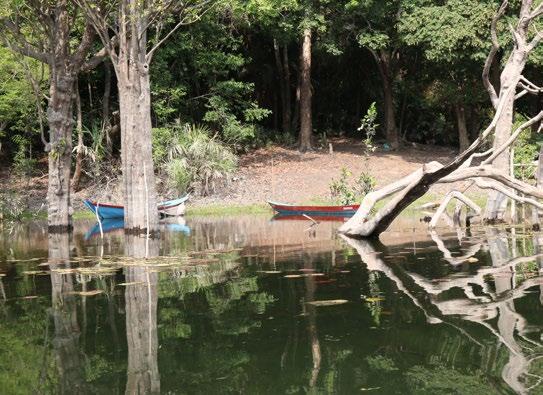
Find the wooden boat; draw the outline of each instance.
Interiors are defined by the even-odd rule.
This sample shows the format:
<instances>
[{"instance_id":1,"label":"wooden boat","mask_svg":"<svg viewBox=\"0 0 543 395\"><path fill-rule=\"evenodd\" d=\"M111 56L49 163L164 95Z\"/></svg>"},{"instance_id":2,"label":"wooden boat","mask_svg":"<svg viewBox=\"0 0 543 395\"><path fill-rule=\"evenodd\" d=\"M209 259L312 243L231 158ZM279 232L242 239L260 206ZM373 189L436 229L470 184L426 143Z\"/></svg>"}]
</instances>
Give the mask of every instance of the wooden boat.
<instances>
[{"instance_id":1,"label":"wooden boat","mask_svg":"<svg viewBox=\"0 0 543 395\"><path fill-rule=\"evenodd\" d=\"M306 215L312 217L350 217L354 215L358 209L359 205L326 206L309 206L295 205L276 202L268 201L273 210L282 215L287 215L300 216Z\"/></svg>"},{"instance_id":2,"label":"wooden boat","mask_svg":"<svg viewBox=\"0 0 543 395\"><path fill-rule=\"evenodd\" d=\"M89 200L85 200L84 203L86 207L96 215L97 214L102 219L124 218L124 206L95 202ZM162 216L179 216L185 214L185 202L189 199L189 194L183 197L178 199L162 202L157 205L157 209Z\"/></svg>"}]
</instances>

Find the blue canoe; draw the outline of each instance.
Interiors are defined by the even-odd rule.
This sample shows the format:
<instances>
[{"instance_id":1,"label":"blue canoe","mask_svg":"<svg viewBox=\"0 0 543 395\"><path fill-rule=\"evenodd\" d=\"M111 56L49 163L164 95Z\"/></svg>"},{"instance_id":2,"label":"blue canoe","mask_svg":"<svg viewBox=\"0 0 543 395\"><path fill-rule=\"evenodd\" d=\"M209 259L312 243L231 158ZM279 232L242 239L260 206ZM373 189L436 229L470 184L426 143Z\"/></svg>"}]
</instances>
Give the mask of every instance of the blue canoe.
<instances>
[{"instance_id":1,"label":"blue canoe","mask_svg":"<svg viewBox=\"0 0 543 395\"><path fill-rule=\"evenodd\" d=\"M102 219L113 219L124 218L124 206L93 202L89 200L85 200L84 203L87 208L96 215L96 214ZM157 205L157 208L160 214L167 216L175 216L184 214L184 204L189 199L189 194L183 197L178 199L162 202Z\"/></svg>"}]
</instances>

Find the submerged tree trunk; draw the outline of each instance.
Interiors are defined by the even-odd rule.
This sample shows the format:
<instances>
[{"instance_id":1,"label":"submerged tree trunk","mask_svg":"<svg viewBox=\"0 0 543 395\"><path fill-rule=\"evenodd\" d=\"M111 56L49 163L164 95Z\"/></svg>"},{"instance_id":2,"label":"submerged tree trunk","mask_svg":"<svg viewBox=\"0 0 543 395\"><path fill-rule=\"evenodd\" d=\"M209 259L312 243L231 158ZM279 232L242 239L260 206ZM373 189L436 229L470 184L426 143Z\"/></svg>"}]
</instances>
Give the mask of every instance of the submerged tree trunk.
<instances>
[{"instance_id":1,"label":"submerged tree trunk","mask_svg":"<svg viewBox=\"0 0 543 395\"><path fill-rule=\"evenodd\" d=\"M124 202L125 212L124 210L125 231L137 233L154 232L158 230L158 217L154 167L152 155L151 120L150 84L148 71L142 69L133 63L119 67L118 83L121 131L121 151L123 178Z\"/></svg>"},{"instance_id":2,"label":"submerged tree trunk","mask_svg":"<svg viewBox=\"0 0 543 395\"><path fill-rule=\"evenodd\" d=\"M383 88L383 100L385 128L385 137L392 149L396 149L399 147L400 143L399 131L396 122L396 117L394 104L393 83L393 70L394 54L386 50L377 51L371 51L377 63L381 76Z\"/></svg>"},{"instance_id":3,"label":"submerged tree trunk","mask_svg":"<svg viewBox=\"0 0 543 395\"><path fill-rule=\"evenodd\" d=\"M48 159L49 164L47 197L48 209L48 226L49 232L65 232L70 230L72 226L71 219L72 210L70 204L70 174L72 147L72 99L74 84L74 76L62 65L51 68L51 75L50 98L47 110L50 140L45 150L49 150Z\"/></svg>"},{"instance_id":4,"label":"submerged tree trunk","mask_svg":"<svg viewBox=\"0 0 543 395\"><path fill-rule=\"evenodd\" d=\"M454 107L457 120L457 124L459 143L459 149L461 153L468 148L470 144L469 134L468 132L465 113L465 107L461 104L456 104Z\"/></svg>"},{"instance_id":5,"label":"submerged tree trunk","mask_svg":"<svg viewBox=\"0 0 543 395\"><path fill-rule=\"evenodd\" d=\"M305 28L303 34L302 50L300 60L300 122L299 145L300 151L304 152L312 149L312 144L311 140L312 136L312 98L311 75L311 45L312 33L310 28Z\"/></svg>"}]
</instances>

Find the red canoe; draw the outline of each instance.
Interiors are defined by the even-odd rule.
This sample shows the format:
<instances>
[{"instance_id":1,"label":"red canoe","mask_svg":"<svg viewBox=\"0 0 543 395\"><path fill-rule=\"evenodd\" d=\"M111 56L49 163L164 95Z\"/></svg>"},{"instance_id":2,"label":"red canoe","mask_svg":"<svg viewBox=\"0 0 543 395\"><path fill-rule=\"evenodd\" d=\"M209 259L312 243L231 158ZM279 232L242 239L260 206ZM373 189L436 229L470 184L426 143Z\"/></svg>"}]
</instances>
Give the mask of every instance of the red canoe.
<instances>
[{"instance_id":1,"label":"red canoe","mask_svg":"<svg viewBox=\"0 0 543 395\"><path fill-rule=\"evenodd\" d=\"M268 201L273 210L282 215L288 215L301 216L305 215L312 216L350 217L354 215L358 209L360 205L331 206L305 206L288 204Z\"/></svg>"}]
</instances>

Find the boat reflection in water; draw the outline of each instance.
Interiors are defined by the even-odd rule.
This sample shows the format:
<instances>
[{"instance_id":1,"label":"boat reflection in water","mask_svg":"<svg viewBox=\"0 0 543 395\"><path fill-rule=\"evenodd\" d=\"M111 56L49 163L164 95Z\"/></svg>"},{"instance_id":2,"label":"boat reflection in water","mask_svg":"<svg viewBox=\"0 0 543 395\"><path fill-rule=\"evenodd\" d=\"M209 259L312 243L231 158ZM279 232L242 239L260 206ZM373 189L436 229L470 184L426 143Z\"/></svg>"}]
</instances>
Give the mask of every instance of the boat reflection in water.
<instances>
[{"instance_id":1,"label":"boat reflection in water","mask_svg":"<svg viewBox=\"0 0 543 395\"><path fill-rule=\"evenodd\" d=\"M101 232L106 233L112 232L116 230L124 228L124 220L121 218L115 218L111 219L105 219L100 223L98 222L88 229L84 237L86 241L96 236L100 236ZM190 235L191 231L189 226L187 225L184 217L166 217L159 222L170 232L180 232L186 235ZM102 232L100 229L101 226Z\"/></svg>"}]
</instances>

